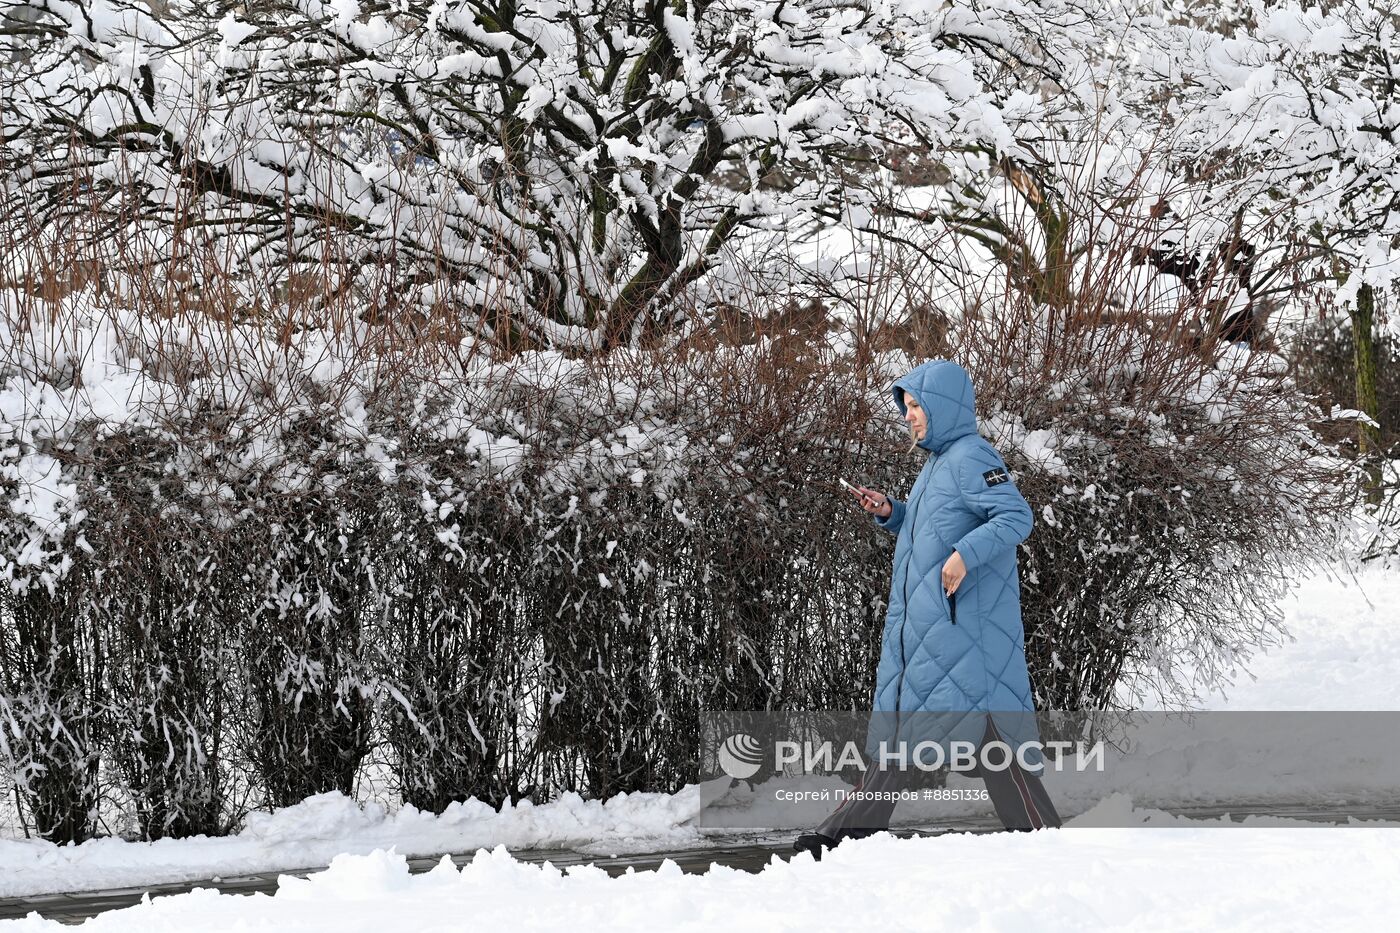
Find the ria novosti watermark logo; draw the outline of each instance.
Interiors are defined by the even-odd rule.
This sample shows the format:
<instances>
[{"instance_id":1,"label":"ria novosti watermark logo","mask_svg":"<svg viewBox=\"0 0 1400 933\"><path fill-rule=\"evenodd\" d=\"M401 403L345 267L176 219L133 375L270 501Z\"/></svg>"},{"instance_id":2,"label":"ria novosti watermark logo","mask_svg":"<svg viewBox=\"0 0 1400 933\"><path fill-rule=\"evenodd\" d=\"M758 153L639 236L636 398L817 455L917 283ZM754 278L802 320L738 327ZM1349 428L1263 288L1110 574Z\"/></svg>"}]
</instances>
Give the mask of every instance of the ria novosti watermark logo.
<instances>
[{"instance_id":1,"label":"ria novosti watermark logo","mask_svg":"<svg viewBox=\"0 0 1400 933\"><path fill-rule=\"evenodd\" d=\"M1066 770L1066 761L1072 762L1075 771L1104 770L1105 750L1101 740L1088 745L1081 741L1025 742L1014 751L1008 743L998 740L979 744L968 741L956 740L948 743L951 753L940 742L898 743L892 748L885 742L880 742L877 763L882 766L933 771L947 765L958 771L968 771L979 765L985 770L1000 771L1009 768L1013 759L1024 769L1035 770L1036 755L1029 754L1032 748L1055 771ZM826 741L816 743L778 740L773 743L770 757L753 736L742 732L729 735L716 751L721 770L730 777L743 780L753 777L771 760L773 771L784 771L791 765L807 772L818 770L830 772L851 767L870 768L859 744L853 741L841 743L838 755L836 742ZM1054 749L1055 755L1043 755L1049 749Z\"/></svg>"},{"instance_id":2,"label":"ria novosti watermark logo","mask_svg":"<svg viewBox=\"0 0 1400 933\"><path fill-rule=\"evenodd\" d=\"M718 751L718 758L721 769L731 777L742 780L752 777L761 769L765 756L760 742L752 736L745 733L736 733L728 737L721 745Z\"/></svg>"}]
</instances>

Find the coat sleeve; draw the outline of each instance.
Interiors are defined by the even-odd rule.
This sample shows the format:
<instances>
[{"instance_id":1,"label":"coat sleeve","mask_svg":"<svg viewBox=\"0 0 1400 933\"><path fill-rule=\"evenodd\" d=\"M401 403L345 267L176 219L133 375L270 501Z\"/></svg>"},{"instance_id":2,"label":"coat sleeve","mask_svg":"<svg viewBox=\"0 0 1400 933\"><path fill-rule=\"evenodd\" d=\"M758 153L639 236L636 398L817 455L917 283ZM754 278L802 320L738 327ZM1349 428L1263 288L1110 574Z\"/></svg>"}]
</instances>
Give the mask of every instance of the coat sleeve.
<instances>
[{"instance_id":1,"label":"coat sleeve","mask_svg":"<svg viewBox=\"0 0 1400 933\"><path fill-rule=\"evenodd\" d=\"M891 514L886 518L874 517L875 524L897 535L904 519L906 507L903 501L887 496L891 506Z\"/></svg>"},{"instance_id":2,"label":"coat sleeve","mask_svg":"<svg viewBox=\"0 0 1400 933\"><path fill-rule=\"evenodd\" d=\"M957 473L961 496L965 505L982 523L965 534L954 546L969 571L984 563L999 552L1014 548L1028 537L1033 527L1032 509L1008 475L1003 459L989 444L976 444L961 458Z\"/></svg>"}]
</instances>

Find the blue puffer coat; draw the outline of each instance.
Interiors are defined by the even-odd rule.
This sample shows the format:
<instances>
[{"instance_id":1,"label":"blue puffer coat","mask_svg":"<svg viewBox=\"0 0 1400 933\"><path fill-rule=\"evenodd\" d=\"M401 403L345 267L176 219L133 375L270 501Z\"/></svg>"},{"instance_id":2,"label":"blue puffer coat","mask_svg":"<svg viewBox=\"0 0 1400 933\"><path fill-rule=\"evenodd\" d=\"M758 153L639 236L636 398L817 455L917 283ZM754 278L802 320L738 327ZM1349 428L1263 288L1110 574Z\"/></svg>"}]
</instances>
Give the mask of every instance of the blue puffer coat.
<instances>
[{"instance_id":1,"label":"blue puffer coat","mask_svg":"<svg viewBox=\"0 0 1400 933\"><path fill-rule=\"evenodd\" d=\"M1014 749L1022 743L1039 741L1026 659L1020 609L1017 546L1033 530L1032 510L1012 480L998 451L977 433L974 390L967 371L953 361L932 359L895 382L891 391L902 416L905 392L914 396L927 414L928 429L918 445L931 453L913 485L906 502L892 499L892 514L875 522L897 536L891 587L873 706L873 715L866 750L876 757L880 741L935 742L943 745L945 761L950 760L953 740L980 744L990 711L999 736ZM944 563L956 549L968 570L953 596L945 596L941 575ZM1034 745L1022 754L1030 772L1040 773L1044 762Z\"/></svg>"}]
</instances>

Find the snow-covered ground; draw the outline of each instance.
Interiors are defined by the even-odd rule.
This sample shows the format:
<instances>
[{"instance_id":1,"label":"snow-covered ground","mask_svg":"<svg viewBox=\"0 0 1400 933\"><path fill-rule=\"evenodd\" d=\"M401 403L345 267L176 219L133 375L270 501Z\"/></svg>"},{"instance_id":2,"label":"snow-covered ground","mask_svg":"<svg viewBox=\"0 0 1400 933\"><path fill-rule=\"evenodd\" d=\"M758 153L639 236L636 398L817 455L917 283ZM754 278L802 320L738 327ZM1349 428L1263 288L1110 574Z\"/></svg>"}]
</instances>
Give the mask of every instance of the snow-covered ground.
<instances>
[{"instance_id":1,"label":"snow-covered ground","mask_svg":"<svg viewBox=\"0 0 1400 933\"><path fill-rule=\"evenodd\" d=\"M776 859L759 875L717 866L702 875L684 875L674 864L612 879L598 867L558 869L517 862L503 847L479 855L460 871L447 862L424 875L410 876L402 856L388 853L338 858L328 871L304 879L285 878L276 895L220 895L211 890L164 898L100 916L84 925L95 931L332 931L336 933L457 930L756 931L865 929L924 931L952 929L1043 931L1099 929L1140 931L1227 930L1308 931L1391 928L1400 905L1400 847L1394 830L1233 829L1133 830L1083 829L1022 834L960 835L904 840L882 835L844 845L818 863L805 854L785 863ZM59 931L59 924L33 917L8 924L8 930Z\"/></svg>"},{"instance_id":2,"label":"snow-covered ground","mask_svg":"<svg viewBox=\"0 0 1400 933\"><path fill-rule=\"evenodd\" d=\"M1400 710L1400 569L1384 569L1373 562L1356 569L1339 564L1300 582L1293 600L1286 602L1288 631L1294 641L1248 658L1247 667L1236 672L1233 685L1209 695L1203 707L1213 710Z\"/></svg>"},{"instance_id":3,"label":"snow-covered ground","mask_svg":"<svg viewBox=\"0 0 1400 933\"><path fill-rule=\"evenodd\" d=\"M1138 929L1225 928L1324 929L1389 919L1400 904L1400 832L1387 828L1320 829L1275 818L1222 832L1138 805L1108 781L1098 802L1065 800L1066 830L902 840L884 836L848 843L818 864L803 856L753 875L716 866L704 876L684 876L673 866L612 879L599 869L541 867L513 860L508 849L568 847L600 854L643 851L699 844L694 787L678 795L631 795L600 804L569 797L547 805L494 811L481 804L462 805L437 818L406 808L394 814L327 794L276 814L257 816L238 837L141 843L100 840L69 848L33 841L0 841L0 896L156 882L332 863L331 869L305 880L288 877L275 897L219 895L210 890L166 898L90 921L94 930L243 929L429 930L462 924L535 929L567 924L575 929L828 928L849 922L921 930L970 921L986 929L1132 926ZM1392 623L1400 592L1400 571L1371 566L1354 571L1339 568L1305 579L1285 608L1293 641L1247 661L1230 686L1205 699L1207 710L1400 710L1400 627ZM446 863L427 875L409 877L403 856L494 847L460 870ZM32 917L9 928L50 929L48 922ZM1104 829L1104 823L1139 822L1144 828Z\"/></svg>"},{"instance_id":4,"label":"snow-covered ground","mask_svg":"<svg viewBox=\"0 0 1400 933\"><path fill-rule=\"evenodd\" d=\"M90 841L77 846L58 846L39 840L0 840L0 897L109 888L323 866L339 854L365 854L392 847L407 858L503 846L513 849L568 849L599 854L645 851L700 845L703 841L692 823L698 800L697 794L622 794L603 802L587 801L572 793L538 807L526 802L498 811L477 800L452 805L441 815L422 812L408 805L392 813L376 802L361 805L337 792L321 794L272 814L250 813L246 828L236 836L135 842L111 838Z\"/></svg>"}]
</instances>

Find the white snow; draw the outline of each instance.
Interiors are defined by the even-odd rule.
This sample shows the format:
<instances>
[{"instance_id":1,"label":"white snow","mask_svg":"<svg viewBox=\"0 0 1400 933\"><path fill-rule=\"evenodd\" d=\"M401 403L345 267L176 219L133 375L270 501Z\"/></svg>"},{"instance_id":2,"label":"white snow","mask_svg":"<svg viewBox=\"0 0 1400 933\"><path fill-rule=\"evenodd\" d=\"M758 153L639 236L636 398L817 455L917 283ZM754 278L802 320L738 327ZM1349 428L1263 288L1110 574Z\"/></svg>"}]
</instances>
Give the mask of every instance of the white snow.
<instances>
[{"instance_id":1,"label":"white snow","mask_svg":"<svg viewBox=\"0 0 1400 933\"><path fill-rule=\"evenodd\" d=\"M392 846L409 858L502 845L512 848L569 848L586 852L642 851L700 844L700 834L689 823L699 803L695 791L673 795L655 793L619 794L604 802L586 801L571 792L538 807L526 801L497 810L476 799L450 806L442 815L427 814L408 804L391 814L378 802L358 803L336 792L317 795L273 814L251 813L245 829L236 836L132 843L113 838L92 840L77 846L58 846L42 840L0 840L0 898L206 878L322 866L344 852L364 854Z\"/></svg>"},{"instance_id":2,"label":"white snow","mask_svg":"<svg viewBox=\"0 0 1400 933\"><path fill-rule=\"evenodd\" d=\"M1395 608L1400 602L1400 571L1373 564L1350 567L1340 562L1298 582L1294 595L1282 605L1286 614L1285 627L1292 641L1245 658L1230 675L1231 684L1204 694L1199 708L1215 710L1400 710L1400 633ZM1163 705L1138 697L1134 709L1162 709Z\"/></svg>"},{"instance_id":3,"label":"white snow","mask_svg":"<svg viewBox=\"0 0 1400 933\"><path fill-rule=\"evenodd\" d=\"M1128 929L1146 931L1253 929L1298 930L1389 928L1400 905L1400 850L1391 831L1379 829L1322 830L1293 828L1187 829L1159 830L1078 829L1024 834L959 835L903 840L884 835L847 843L817 863L806 853L786 863L776 858L759 875L714 865L704 875L686 875L669 860L660 869L610 878L601 868L540 866L515 861L504 847L481 853L459 871L446 859L429 873L410 877L402 855L390 852L338 857L328 870L305 879L284 877L276 895L224 895L205 889L101 915L85 924L94 931L282 930L313 931L564 930L657 931L878 929L920 931L944 929L1037 930ZM62 925L33 916L4 926L10 930L58 931Z\"/></svg>"}]
</instances>

